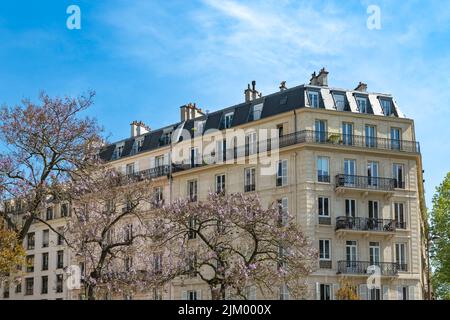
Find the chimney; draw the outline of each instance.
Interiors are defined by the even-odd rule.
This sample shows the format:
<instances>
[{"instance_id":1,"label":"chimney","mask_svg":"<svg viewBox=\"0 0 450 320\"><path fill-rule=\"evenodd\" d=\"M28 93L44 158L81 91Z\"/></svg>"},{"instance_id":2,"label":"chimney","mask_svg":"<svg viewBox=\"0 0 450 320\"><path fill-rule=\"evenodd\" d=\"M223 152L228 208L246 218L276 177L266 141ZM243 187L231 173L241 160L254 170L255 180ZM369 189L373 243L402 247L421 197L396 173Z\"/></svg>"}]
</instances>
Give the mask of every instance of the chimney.
<instances>
[{"instance_id":1,"label":"chimney","mask_svg":"<svg viewBox=\"0 0 450 320\"><path fill-rule=\"evenodd\" d=\"M318 76L317 74L316 76L316 72L313 73L310 80L310 85L321 86L328 86L328 81L327 77L329 72L324 68L322 68L319 72Z\"/></svg>"},{"instance_id":2,"label":"chimney","mask_svg":"<svg viewBox=\"0 0 450 320\"><path fill-rule=\"evenodd\" d=\"M283 81L281 82L279 87L280 91L283 91L287 89L286 85L286 81Z\"/></svg>"},{"instance_id":3,"label":"chimney","mask_svg":"<svg viewBox=\"0 0 450 320\"><path fill-rule=\"evenodd\" d=\"M204 113L201 109L197 107L195 103L189 103L180 107L180 111L181 121L187 121L201 116L205 114Z\"/></svg>"},{"instance_id":4,"label":"chimney","mask_svg":"<svg viewBox=\"0 0 450 320\"><path fill-rule=\"evenodd\" d=\"M366 92L367 90L367 84L360 82L359 82L358 86L353 90L357 91Z\"/></svg>"},{"instance_id":5,"label":"chimney","mask_svg":"<svg viewBox=\"0 0 450 320\"><path fill-rule=\"evenodd\" d=\"M144 122L135 120L130 124L131 128L131 137L134 137L139 136L148 132L151 130L148 126L146 126Z\"/></svg>"},{"instance_id":6,"label":"chimney","mask_svg":"<svg viewBox=\"0 0 450 320\"><path fill-rule=\"evenodd\" d=\"M245 102L249 102L251 101L259 98L262 97L262 93L261 93L256 90L256 82L254 79L252 82L252 88L250 88L250 84L248 84L248 88L244 91L245 97Z\"/></svg>"}]
</instances>

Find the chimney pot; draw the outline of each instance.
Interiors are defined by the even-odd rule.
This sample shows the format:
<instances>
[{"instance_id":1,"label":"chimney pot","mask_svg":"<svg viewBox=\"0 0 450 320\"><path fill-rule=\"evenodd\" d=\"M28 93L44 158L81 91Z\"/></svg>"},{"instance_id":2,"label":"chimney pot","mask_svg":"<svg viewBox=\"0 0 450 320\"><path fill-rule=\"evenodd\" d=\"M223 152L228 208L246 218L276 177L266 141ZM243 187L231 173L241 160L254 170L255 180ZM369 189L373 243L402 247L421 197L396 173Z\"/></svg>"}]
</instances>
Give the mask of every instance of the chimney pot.
<instances>
[{"instance_id":1,"label":"chimney pot","mask_svg":"<svg viewBox=\"0 0 450 320\"><path fill-rule=\"evenodd\" d=\"M358 86L353 90L357 91L366 92L367 90L367 84L362 82L359 82Z\"/></svg>"}]
</instances>

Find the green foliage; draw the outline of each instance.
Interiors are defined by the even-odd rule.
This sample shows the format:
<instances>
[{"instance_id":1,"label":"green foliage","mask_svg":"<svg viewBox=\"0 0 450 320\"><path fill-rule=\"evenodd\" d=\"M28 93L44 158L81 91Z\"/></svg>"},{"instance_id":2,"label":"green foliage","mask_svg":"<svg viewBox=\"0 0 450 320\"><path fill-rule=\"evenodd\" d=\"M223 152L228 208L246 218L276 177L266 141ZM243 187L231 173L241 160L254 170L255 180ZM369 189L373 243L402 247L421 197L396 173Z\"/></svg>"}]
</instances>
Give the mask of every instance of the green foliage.
<instances>
[{"instance_id":1,"label":"green foliage","mask_svg":"<svg viewBox=\"0 0 450 320\"><path fill-rule=\"evenodd\" d=\"M432 284L434 292L434 296L438 299L450 300L450 172L449 172L439 187L437 187L435 195L433 197L433 210L431 218L431 264L433 273L432 278Z\"/></svg>"}]
</instances>

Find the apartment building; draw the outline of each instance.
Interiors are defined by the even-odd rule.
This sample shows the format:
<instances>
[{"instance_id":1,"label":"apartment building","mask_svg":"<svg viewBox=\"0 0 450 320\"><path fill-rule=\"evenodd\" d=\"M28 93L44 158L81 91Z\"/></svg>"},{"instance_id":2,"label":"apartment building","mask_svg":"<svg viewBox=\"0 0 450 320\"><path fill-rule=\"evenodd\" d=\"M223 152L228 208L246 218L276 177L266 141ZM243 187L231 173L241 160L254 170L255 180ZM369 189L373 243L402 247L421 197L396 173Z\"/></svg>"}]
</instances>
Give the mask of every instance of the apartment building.
<instances>
[{"instance_id":1,"label":"apartment building","mask_svg":"<svg viewBox=\"0 0 450 320\"><path fill-rule=\"evenodd\" d=\"M265 206L277 202L292 215L319 251L318 269L308 278L308 299L333 300L343 280L355 286L361 299L407 300L422 299L426 287L423 228L424 197L420 148L415 136L414 121L403 114L391 94L368 92L365 83L359 83L354 90L328 87L328 71L324 69L312 75L310 83L289 88L282 82L278 92L264 96L257 91L255 81L245 89L243 103L207 114L192 103L180 107L180 122L153 131L142 122L131 122L131 137L103 147L100 157L125 174L154 179L154 190L156 198L169 202L179 198L188 198L192 201L206 200L209 191L258 193ZM163 290L139 298L164 299L210 299L208 287L198 278L171 281ZM249 288L249 298L289 299L289 291L279 287L275 296L265 297L254 288ZM380 286L374 290L367 287L371 266L376 266ZM35 224L30 232L34 232L36 248L45 227ZM56 278L57 268L34 277L35 284L41 282L40 277L46 276ZM44 247L27 251L38 260L43 258ZM57 245L48 249L51 262L59 249ZM74 298L64 292L59 295L55 292L52 297ZM37 290L31 297L42 298Z\"/></svg>"}]
</instances>

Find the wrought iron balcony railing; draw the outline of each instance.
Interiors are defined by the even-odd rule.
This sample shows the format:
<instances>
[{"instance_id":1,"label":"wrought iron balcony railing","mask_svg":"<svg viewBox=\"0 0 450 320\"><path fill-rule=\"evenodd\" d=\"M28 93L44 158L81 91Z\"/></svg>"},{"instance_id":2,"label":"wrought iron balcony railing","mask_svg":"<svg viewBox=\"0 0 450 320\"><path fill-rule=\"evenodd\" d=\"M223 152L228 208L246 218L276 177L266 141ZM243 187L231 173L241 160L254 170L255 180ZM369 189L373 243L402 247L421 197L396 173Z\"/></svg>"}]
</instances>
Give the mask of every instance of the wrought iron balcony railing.
<instances>
[{"instance_id":1,"label":"wrought iron balcony railing","mask_svg":"<svg viewBox=\"0 0 450 320\"><path fill-rule=\"evenodd\" d=\"M348 188L365 189L387 191L394 191L395 179L391 178L376 177L362 176L354 175L338 174L335 178L336 188L343 187Z\"/></svg>"},{"instance_id":2,"label":"wrought iron balcony railing","mask_svg":"<svg viewBox=\"0 0 450 320\"><path fill-rule=\"evenodd\" d=\"M384 262L379 262L359 261L350 261L342 260L338 262L338 274L345 274L366 275L364 274L370 275L373 271L369 270L369 266L376 266L380 268L381 275L386 276L394 276L398 275L399 265L398 263Z\"/></svg>"},{"instance_id":3,"label":"wrought iron balcony railing","mask_svg":"<svg viewBox=\"0 0 450 320\"><path fill-rule=\"evenodd\" d=\"M149 169L143 170L128 174L127 173L128 178L136 180L141 180L151 178L156 178L168 175L170 172L170 166L168 165L163 165L161 166L156 167Z\"/></svg>"},{"instance_id":4,"label":"wrought iron balcony railing","mask_svg":"<svg viewBox=\"0 0 450 320\"><path fill-rule=\"evenodd\" d=\"M396 228L395 220L389 219L382 219L359 217L353 217L341 216L336 218L336 230L349 230L366 231L389 232L395 232Z\"/></svg>"}]
</instances>

